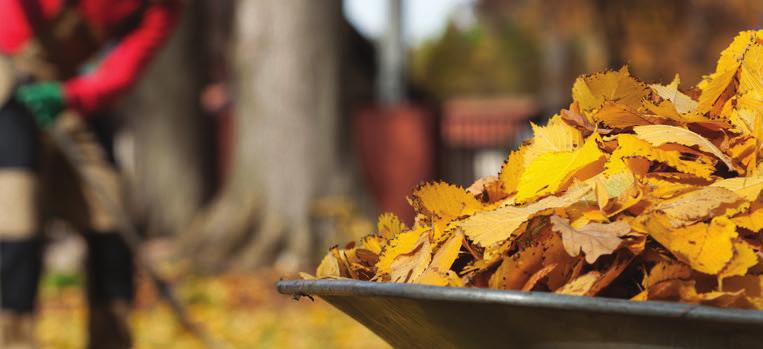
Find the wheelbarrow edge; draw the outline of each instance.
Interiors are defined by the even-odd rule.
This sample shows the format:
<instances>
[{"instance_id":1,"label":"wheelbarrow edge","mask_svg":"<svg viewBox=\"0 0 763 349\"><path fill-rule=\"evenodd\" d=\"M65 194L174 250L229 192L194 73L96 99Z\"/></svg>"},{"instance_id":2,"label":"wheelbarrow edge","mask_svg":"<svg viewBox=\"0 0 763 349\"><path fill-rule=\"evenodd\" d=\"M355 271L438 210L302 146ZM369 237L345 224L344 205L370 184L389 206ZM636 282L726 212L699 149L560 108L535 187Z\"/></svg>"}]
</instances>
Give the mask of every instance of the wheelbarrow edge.
<instances>
[{"instance_id":1,"label":"wheelbarrow edge","mask_svg":"<svg viewBox=\"0 0 763 349\"><path fill-rule=\"evenodd\" d=\"M573 296L542 292L531 292L477 288L447 287L411 284L376 282L353 280L280 280L276 285L278 292L298 298L303 296L380 297L393 297L419 300L485 303L495 303L521 307L554 309L562 311L580 311L604 314L672 318L681 318L703 322L711 322L724 324L763 327L763 311L738 309L728 309L702 305L655 301L635 301L597 297Z\"/></svg>"}]
</instances>

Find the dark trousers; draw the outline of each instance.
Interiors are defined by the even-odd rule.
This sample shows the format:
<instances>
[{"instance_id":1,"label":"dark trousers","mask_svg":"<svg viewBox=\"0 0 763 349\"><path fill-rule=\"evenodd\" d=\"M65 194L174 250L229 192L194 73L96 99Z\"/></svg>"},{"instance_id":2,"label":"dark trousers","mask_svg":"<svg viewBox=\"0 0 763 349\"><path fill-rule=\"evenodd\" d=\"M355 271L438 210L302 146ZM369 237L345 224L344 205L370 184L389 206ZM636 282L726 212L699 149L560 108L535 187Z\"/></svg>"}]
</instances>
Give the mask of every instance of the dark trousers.
<instances>
[{"instance_id":1,"label":"dark trousers","mask_svg":"<svg viewBox=\"0 0 763 349\"><path fill-rule=\"evenodd\" d=\"M134 275L133 256L125 243L104 218L96 219L89 213L96 204L87 201L87 195L83 194L83 186L71 170L59 170L60 166L48 166L49 154L55 154L46 143L31 115L15 102L9 102L0 109L0 210L10 213L0 217L0 314L11 320L3 321L0 330L19 328L8 323L32 314L34 310L42 264L42 250L41 221L62 212L78 214L75 226L83 232L88 249L87 272L87 297L90 308L90 347L120 348L129 346L130 341L125 322L128 305L132 302L134 294ZM95 122L88 125L89 132L78 130L77 141L90 142L84 149L100 148L97 152L101 166L114 167L111 129L101 123ZM66 163L59 158L52 163ZM73 196L79 196L78 200L68 200ZM46 192L57 193L49 197ZM0 336L0 348L4 344ZM112 309L116 303L119 309ZM59 205L47 205L55 202Z\"/></svg>"}]
</instances>

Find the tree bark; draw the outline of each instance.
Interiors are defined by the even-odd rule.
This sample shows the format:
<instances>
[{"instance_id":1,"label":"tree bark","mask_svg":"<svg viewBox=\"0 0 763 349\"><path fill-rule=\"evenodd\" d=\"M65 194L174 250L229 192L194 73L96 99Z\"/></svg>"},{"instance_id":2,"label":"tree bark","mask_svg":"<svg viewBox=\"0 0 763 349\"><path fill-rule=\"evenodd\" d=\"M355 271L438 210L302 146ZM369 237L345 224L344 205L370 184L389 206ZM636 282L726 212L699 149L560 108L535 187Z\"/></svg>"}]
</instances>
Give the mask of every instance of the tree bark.
<instances>
[{"instance_id":1,"label":"tree bark","mask_svg":"<svg viewBox=\"0 0 763 349\"><path fill-rule=\"evenodd\" d=\"M120 112L127 116L127 137L122 137L123 150L128 149L126 171L129 187L130 205L138 220L144 223L149 232L161 234L172 234L184 227L201 205L206 184L203 168L206 163L205 140L202 131L205 127L205 121L200 113L198 98L201 81L201 48L195 42L200 27L197 7L200 1L191 1L172 37L147 69L145 75L121 105Z\"/></svg>"},{"instance_id":2,"label":"tree bark","mask_svg":"<svg viewBox=\"0 0 763 349\"><path fill-rule=\"evenodd\" d=\"M301 0L260 0L238 2L234 32L235 40L233 73L236 101L236 141L232 172L225 187L209 208L198 217L192 229L195 236L190 247L197 256L204 256L199 262L202 266L216 268L231 262L231 254L236 253L235 263L242 268L253 268L275 260L288 269L296 269L310 258L313 239L311 232L310 209L314 199L335 187L338 147L337 125L339 110L339 29L341 9L339 0L323 1Z\"/></svg>"}]
</instances>

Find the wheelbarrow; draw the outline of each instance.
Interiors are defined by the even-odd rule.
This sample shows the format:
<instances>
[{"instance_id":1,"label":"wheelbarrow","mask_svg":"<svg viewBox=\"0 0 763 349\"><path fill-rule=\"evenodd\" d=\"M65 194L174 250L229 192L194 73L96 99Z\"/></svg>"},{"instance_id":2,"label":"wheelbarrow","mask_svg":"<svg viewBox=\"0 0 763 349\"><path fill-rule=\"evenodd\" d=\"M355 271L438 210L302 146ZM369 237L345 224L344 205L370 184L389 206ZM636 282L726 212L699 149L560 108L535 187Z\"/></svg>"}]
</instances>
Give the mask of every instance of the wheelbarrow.
<instances>
[{"instance_id":1,"label":"wheelbarrow","mask_svg":"<svg viewBox=\"0 0 763 349\"><path fill-rule=\"evenodd\" d=\"M407 348L632 348L763 348L763 312L749 310L725 309L699 305L651 301L636 302L627 300L559 295L551 293L510 291L474 288L441 287L410 284L384 283L349 280L290 280L277 282L278 292L298 298L304 296L318 296L361 323L394 347Z\"/></svg>"}]
</instances>

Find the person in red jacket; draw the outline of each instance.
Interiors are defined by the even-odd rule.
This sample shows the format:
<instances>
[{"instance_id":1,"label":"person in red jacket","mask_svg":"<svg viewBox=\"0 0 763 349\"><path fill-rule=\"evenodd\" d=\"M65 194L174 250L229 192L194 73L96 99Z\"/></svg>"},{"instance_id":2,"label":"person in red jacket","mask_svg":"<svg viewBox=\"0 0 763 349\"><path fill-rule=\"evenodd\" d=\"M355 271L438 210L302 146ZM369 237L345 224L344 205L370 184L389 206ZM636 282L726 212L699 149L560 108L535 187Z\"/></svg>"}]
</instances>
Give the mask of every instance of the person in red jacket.
<instances>
[{"instance_id":1,"label":"person in red jacket","mask_svg":"<svg viewBox=\"0 0 763 349\"><path fill-rule=\"evenodd\" d=\"M83 232L88 246L87 292L89 307L89 348L126 348L132 345L125 318L134 293L132 256L124 241L116 234L114 222L90 198L94 196L76 181L71 169L46 145L42 130L54 127L70 133L79 143L87 159L86 171L108 183L115 195L119 195L118 175L114 167L109 122L101 117L117 99L127 91L169 35L182 10L182 0L0 0L0 348L34 348L32 319L41 267L41 234L43 219L52 216L66 219ZM101 55L100 61L92 64Z\"/></svg>"}]
</instances>

